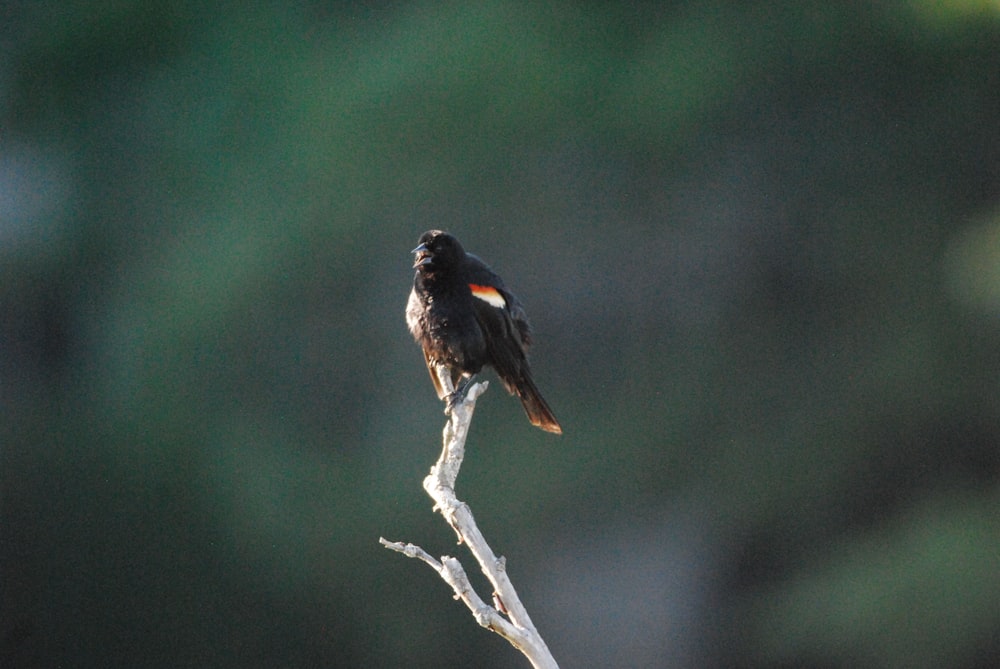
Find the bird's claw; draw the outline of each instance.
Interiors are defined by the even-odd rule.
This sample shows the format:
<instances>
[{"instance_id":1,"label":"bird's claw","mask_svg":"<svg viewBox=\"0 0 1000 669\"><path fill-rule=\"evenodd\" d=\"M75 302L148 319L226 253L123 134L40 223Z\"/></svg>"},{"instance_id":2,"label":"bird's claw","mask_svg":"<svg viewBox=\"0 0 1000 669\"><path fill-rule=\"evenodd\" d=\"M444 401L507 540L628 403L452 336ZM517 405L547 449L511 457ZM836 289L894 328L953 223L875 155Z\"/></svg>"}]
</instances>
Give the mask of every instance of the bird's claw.
<instances>
[{"instance_id":1,"label":"bird's claw","mask_svg":"<svg viewBox=\"0 0 1000 669\"><path fill-rule=\"evenodd\" d=\"M473 377L471 376L462 379L457 385L454 390L446 396L446 407L444 413L450 416L454 408L465 400L469 389L472 384Z\"/></svg>"},{"instance_id":2,"label":"bird's claw","mask_svg":"<svg viewBox=\"0 0 1000 669\"><path fill-rule=\"evenodd\" d=\"M456 406L464 401L466 394L466 389L456 390L448 395L446 398L446 405L444 413L450 416L453 410Z\"/></svg>"}]
</instances>

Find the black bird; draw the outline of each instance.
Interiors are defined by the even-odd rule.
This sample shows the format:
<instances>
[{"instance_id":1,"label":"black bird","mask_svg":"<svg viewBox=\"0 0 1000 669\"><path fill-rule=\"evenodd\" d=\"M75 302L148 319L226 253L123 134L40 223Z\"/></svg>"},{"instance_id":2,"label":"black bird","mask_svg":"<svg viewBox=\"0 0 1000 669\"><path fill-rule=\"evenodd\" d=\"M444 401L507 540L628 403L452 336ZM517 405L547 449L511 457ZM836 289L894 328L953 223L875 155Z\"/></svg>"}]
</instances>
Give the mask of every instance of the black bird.
<instances>
[{"instance_id":1,"label":"black bird","mask_svg":"<svg viewBox=\"0 0 1000 669\"><path fill-rule=\"evenodd\" d=\"M406 310L406 319L410 332L421 346L438 398L447 400L449 409L462 398L473 377L487 364L494 368L508 392L520 399L531 423L546 431L561 434L562 429L532 380L526 352L531 342L530 326L521 303L504 285L503 280L475 255L467 253L455 237L443 231L431 230L421 236L417 247L413 250L415 275Z\"/></svg>"}]
</instances>

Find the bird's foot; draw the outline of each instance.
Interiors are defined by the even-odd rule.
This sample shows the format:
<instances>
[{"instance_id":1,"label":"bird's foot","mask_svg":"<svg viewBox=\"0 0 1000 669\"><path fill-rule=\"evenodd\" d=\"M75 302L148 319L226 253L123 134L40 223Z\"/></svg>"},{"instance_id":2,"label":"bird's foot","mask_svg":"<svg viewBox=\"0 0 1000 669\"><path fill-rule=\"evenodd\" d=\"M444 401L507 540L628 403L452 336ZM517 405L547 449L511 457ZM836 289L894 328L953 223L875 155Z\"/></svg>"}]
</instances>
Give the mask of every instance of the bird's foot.
<instances>
[{"instance_id":1,"label":"bird's foot","mask_svg":"<svg viewBox=\"0 0 1000 669\"><path fill-rule=\"evenodd\" d=\"M456 406L464 401L475 375L471 375L466 377L462 377L452 393L448 394L445 399L446 403L445 414L450 416L455 406Z\"/></svg>"}]
</instances>

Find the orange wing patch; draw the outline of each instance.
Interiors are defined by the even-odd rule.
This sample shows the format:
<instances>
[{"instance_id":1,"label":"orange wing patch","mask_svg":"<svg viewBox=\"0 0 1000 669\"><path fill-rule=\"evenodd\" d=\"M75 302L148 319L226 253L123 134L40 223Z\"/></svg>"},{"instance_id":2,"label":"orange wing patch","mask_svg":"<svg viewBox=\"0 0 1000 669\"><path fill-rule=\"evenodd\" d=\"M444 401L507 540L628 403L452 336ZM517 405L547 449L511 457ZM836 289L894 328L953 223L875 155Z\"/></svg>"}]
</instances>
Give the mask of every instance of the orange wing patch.
<instances>
[{"instance_id":1,"label":"orange wing patch","mask_svg":"<svg viewBox=\"0 0 1000 669\"><path fill-rule=\"evenodd\" d=\"M474 284L468 284L473 296L484 301L497 308L506 308L506 301L502 294L494 287Z\"/></svg>"}]
</instances>

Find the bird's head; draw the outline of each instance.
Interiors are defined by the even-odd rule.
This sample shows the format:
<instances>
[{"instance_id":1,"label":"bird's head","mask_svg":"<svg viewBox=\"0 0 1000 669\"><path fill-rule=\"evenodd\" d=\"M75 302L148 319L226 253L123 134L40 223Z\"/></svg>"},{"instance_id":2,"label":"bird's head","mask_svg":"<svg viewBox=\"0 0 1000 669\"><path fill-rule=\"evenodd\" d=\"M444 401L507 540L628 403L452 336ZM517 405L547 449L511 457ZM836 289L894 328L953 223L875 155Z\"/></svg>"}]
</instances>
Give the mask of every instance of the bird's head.
<instances>
[{"instance_id":1,"label":"bird's head","mask_svg":"<svg viewBox=\"0 0 1000 669\"><path fill-rule=\"evenodd\" d=\"M446 270L457 265L466 253L456 238L446 232L438 230L432 230L424 233L418 241L418 245L412 252L415 256L413 267L421 271L435 271Z\"/></svg>"}]
</instances>

